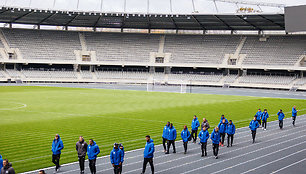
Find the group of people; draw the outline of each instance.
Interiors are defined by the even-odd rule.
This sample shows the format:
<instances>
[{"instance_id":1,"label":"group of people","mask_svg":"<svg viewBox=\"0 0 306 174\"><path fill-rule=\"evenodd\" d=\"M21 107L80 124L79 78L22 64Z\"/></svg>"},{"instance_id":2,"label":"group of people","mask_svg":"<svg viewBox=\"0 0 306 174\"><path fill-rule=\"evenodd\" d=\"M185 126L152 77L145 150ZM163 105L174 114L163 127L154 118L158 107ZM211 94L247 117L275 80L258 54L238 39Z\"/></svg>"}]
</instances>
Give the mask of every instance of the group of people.
<instances>
[{"instance_id":1,"label":"group of people","mask_svg":"<svg viewBox=\"0 0 306 174\"><path fill-rule=\"evenodd\" d=\"M203 121L200 125L200 122L195 114L191 123L191 132L188 130L187 125L184 125L183 129L181 132L181 136L183 143L184 150L184 154L186 154L189 140L194 142L192 143L196 143L198 137L200 140L202 154L201 157L207 156L207 142L209 138L212 140L213 146L213 153L216 159L218 158L218 154L219 146L224 146L225 135L227 134L227 147L232 146L235 132L236 128L232 120L227 120L224 115L221 116L220 123L214 129L210 136L208 131L210 126L206 118L203 118ZM165 154L169 154L170 148L172 144L173 149L173 153L176 153L175 145L175 141L177 137L176 129L174 128L173 123L168 122L163 129L163 133L162 137L163 141L163 145ZM198 130L201 125L201 130L198 135Z\"/></svg>"},{"instance_id":2,"label":"group of people","mask_svg":"<svg viewBox=\"0 0 306 174\"><path fill-rule=\"evenodd\" d=\"M218 158L218 154L219 148L224 146L225 137L227 133L227 147L231 147L233 145L233 141L236 128L232 120L227 120L224 115L222 115L219 123L209 135L209 131L210 126L206 118L204 118L201 124L195 114L191 123L191 133L188 129L187 125L184 125L181 135L184 150L184 154L186 154L189 140L196 144L197 138L199 138L202 152L201 157L207 156L207 143L210 137L212 142L213 154L217 160ZM78 141L76 144L76 148L79 164L81 174L84 174L86 154L88 156L89 166L91 174L96 174L96 160L100 151L99 147L93 139L89 139L89 144L87 144L82 136L80 136ZM173 153L176 153L175 142L177 138L177 133L173 123L168 122L163 129L162 141L165 154L169 154L170 148L172 144ZM114 169L114 174L122 174L122 165L124 161L124 148L122 144L115 143L110 155L110 161ZM260 108L249 125L253 141L255 144L256 130L261 126L263 130L267 130L267 122L269 115L266 108L263 113ZM147 163L149 163L151 167L151 172L154 173L154 168L153 159L155 150L153 140L148 134L146 137L146 143L143 154L144 157L143 164L142 174L145 174ZM61 151L64 147L63 142L57 133L52 143L52 161L55 165L55 174L60 170L60 161ZM7 159L3 160L0 154L0 164L1 174L16 174L11 164ZM281 109L277 113L280 129L283 129L283 120L285 116ZM292 123L294 127L298 110L293 105L292 112ZM44 170L40 170L38 174L45 174ZM201 126L201 129L198 135L198 128Z\"/></svg>"}]
</instances>

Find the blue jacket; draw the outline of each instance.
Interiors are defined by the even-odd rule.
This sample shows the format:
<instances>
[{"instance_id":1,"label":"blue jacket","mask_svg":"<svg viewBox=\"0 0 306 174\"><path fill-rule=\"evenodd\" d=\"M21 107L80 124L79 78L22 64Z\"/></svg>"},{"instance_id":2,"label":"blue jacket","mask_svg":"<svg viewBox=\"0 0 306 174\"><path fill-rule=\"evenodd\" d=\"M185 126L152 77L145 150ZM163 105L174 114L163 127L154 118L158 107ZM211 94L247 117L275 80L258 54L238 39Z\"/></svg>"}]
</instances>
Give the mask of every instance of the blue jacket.
<instances>
[{"instance_id":1,"label":"blue jacket","mask_svg":"<svg viewBox=\"0 0 306 174\"><path fill-rule=\"evenodd\" d=\"M263 112L259 111L254 115L257 117L257 120L261 120L262 118L261 119L262 115Z\"/></svg>"},{"instance_id":2,"label":"blue jacket","mask_svg":"<svg viewBox=\"0 0 306 174\"><path fill-rule=\"evenodd\" d=\"M150 139L150 141L146 143L144 151L144 158L153 158L155 149L154 148L154 144L152 139Z\"/></svg>"},{"instance_id":3,"label":"blue jacket","mask_svg":"<svg viewBox=\"0 0 306 174\"><path fill-rule=\"evenodd\" d=\"M259 124L257 120L256 121L252 120L249 125L249 127L252 131L256 130L259 126Z\"/></svg>"},{"instance_id":4,"label":"blue jacket","mask_svg":"<svg viewBox=\"0 0 306 174\"><path fill-rule=\"evenodd\" d=\"M199 120L198 122L198 118L194 119L193 118L191 126L192 130L198 130L198 128L200 125Z\"/></svg>"},{"instance_id":5,"label":"blue jacket","mask_svg":"<svg viewBox=\"0 0 306 174\"><path fill-rule=\"evenodd\" d=\"M223 119L221 115L220 123L222 123L222 120L225 119L225 124L228 124L228 120L224 117Z\"/></svg>"},{"instance_id":6,"label":"blue jacket","mask_svg":"<svg viewBox=\"0 0 306 174\"><path fill-rule=\"evenodd\" d=\"M226 125L228 124L224 123L220 123L218 124L219 130L219 132L222 133L226 133Z\"/></svg>"},{"instance_id":7,"label":"blue jacket","mask_svg":"<svg viewBox=\"0 0 306 174\"><path fill-rule=\"evenodd\" d=\"M3 166L3 160L1 154L0 157L0 172Z\"/></svg>"},{"instance_id":8,"label":"blue jacket","mask_svg":"<svg viewBox=\"0 0 306 174\"><path fill-rule=\"evenodd\" d=\"M54 139L52 143L52 151L54 155L62 154L61 153L61 151L64 147L63 143L60 137L59 135L57 141L54 137Z\"/></svg>"},{"instance_id":9,"label":"blue jacket","mask_svg":"<svg viewBox=\"0 0 306 174\"><path fill-rule=\"evenodd\" d=\"M168 136L168 140L175 140L177 136L177 133L175 128L174 125L171 129L170 127L168 131L169 132Z\"/></svg>"},{"instance_id":10,"label":"blue jacket","mask_svg":"<svg viewBox=\"0 0 306 174\"><path fill-rule=\"evenodd\" d=\"M168 126L166 125L163 130L163 134L162 137L166 139L168 138L168 135L170 126Z\"/></svg>"},{"instance_id":11,"label":"blue jacket","mask_svg":"<svg viewBox=\"0 0 306 174\"><path fill-rule=\"evenodd\" d=\"M232 122L232 124L228 124L226 127L226 133L231 135L235 134L235 126Z\"/></svg>"},{"instance_id":12,"label":"blue jacket","mask_svg":"<svg viewBox=\"0 0 306 174\"><path fill-rule=\"evenodd\" d=\"M263 112L262 115L262 120L266 120L265 121L269 118L269 116L268 112Z\"/></svg>"},{"instance_id":13,"label":"blue jacket","mask_svg":"<svg viewBox=\"0 0 306 174\"><path fill-rule=\"evenodd\" d=\"M220 140L220 132L219 131L217 132L216 133L215 128L211 134L211 139L213 144L219 144Z\"/></svg>"},{"instance_id":14,"label":"blue jacket","mask_svg":"<svg viewBox=\"0 0 306 174\"><path fill-rule=\"evenodd\" d=\"M205 131L201 130L198 136L199 138L201 143L206 143L209 138L209 133L206 129Z\"/></svg>"},{"instance_id":15,"label":"blue jacket","mask_svg":"<svg viewBox=\"0 0 306 174\"><path fill-rule=\"evenodd\" d=\"M89 144L87 147L87 151L88 159L92 160L97 158L97 156L100 152L99 146L97 145L95 141L94 140L92 145Z\"/></svg>"},{"instance_id":16,"label":"blue jacket","mask_svg":"<svg viewBox=\"0 0 306 174\"><path fill-rule=\"evenodd\" d=\"M188 140L191 135L189 131L188 132L188 127L185 131L184 128L181 133L181 137L183 141L184 142L188 142Z\"/></svg>"},{"instance_id":17,"label":"blue jacket","mask_svg":"<svg viewBox=\"0 0 306 174\"><path fill-rule=\"evenodd\" d=\"M297 110L294 108L292 108L292 116L295 117L297 116Z\"/></svg>"},{"instance_id":18,"label":"blue jacket","mask_svg":"<svg viewBox=\"0 0 306 174\"><path fill-rule=\"evenodd\" d=\"M283 112L281 112L283 113L279 112L277 113L278 117L279 120L283 120L285 116Z\"/></svg>"},{"instance_id":19,"label":"blue jacket","mask_svg":"<svg viewBox=\"0 0 306 174\"><path fill-rule=\"evenodd\" d=\"M110 158L111 164L118 165L119 165L120 162L123 163L124 159L123 151L122 150L118 148L118 149L113 148L113 149L110 154Z\"/></svg>"},{"instance_id":20,"label":"blue jacket","mask_svg":"<svg viewBox=\"0 0 306 174\"><path fill-rule=\"evenodd\" d=\"M120 149L123 153L123 158L125 154L124 148L122 145L122 149Z\"/></svg>"}]
</instances>

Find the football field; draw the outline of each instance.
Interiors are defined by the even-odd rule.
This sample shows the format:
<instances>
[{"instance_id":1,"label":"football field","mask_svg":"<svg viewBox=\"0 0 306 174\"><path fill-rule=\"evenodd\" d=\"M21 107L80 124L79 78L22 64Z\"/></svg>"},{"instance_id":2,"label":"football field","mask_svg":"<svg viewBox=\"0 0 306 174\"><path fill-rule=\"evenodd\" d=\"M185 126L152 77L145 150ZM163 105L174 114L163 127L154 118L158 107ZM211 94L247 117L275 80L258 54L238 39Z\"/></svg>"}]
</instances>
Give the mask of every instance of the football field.
<instances>
[{"instance_id":1,"label":"football field","mask_svg":"<svg viewBox=\"0 0 306 174\"><path fill-rule=\"evenodd\" d=\"M201 94L187 94L137 91L117 90L74 88L15 86L0 86L0 154L11 161L17 172L23 172L51 166L51 144L55 134L60 134L65 146L62 152L61 164L76 161L75 144L81 134L87 142L91 137L99 145L102 153L98 156L108 155L114 142L123 143L126 151L142 148L144 144L144 136L150 134L156 144L160 144L163 127L167 121L171 120L179 133L185 123L189 128L193 115L197 115L201 121L203 117L207 118L211 126L216 126L220 119L220 115L224 114L228 119L232 119L237 128L247 126L259 108L268 110L270 116L269 121L277 120L276 114L279 109L283 109L287 117L291 117L291 109L294 104L300 110L299 115L306 114L306 101L301 99L267 98L259 97Z\"/></svg>"}]
</instances>

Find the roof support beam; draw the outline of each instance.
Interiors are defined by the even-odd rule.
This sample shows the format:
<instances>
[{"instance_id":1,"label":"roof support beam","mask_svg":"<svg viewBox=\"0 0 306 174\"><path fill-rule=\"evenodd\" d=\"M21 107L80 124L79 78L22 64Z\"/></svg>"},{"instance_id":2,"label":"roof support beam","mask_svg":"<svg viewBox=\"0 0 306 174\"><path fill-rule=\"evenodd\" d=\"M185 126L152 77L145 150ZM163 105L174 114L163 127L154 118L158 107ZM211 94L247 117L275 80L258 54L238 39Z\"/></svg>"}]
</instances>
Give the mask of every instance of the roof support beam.
<instances>
[{"instance_id":1,"label":"roof support beam","mask_svg":"<svg viewBox=\"0 0 306 174\"><path fill-rule=\"evenodd\" d=\"M203 31L207 30L206 29L206 27L201 23L200 22L194 15L191 15L194 20L198 23L198 25L202 27Z\"/></svg>"},{"instance_id":2,"label":"roof support beam","mask_svg":"<svg viewBox=\"0 0 306 174\"><path fill-rule=\"evenodd\" d=\"M272 20L267 18L262 15L257 15L264 19L282 28L282 29L286 29L285 28L283 25L276 23Z\"/></svg>"},{"instance_id":3,"label":"roof support beam","mask_svg":"<svg viewBox=\"0 0 306 174\"><path fill-rule=\"evenodd\" d=\"M102 17L102 15L100 15L94 24L93 28L94 30L95 32L96 30L96 26L97 26L99 22Z\"/></svg>"},{"instance_id":4,"label":"roof support beam","mask_svg":"<svg viewBox=\"0 0 306 174\"><path fill-rule=\"evenodd\" d=\"M57 14L55 13L53 13L47 17L43 19L39 22L38 23L37 25L41 25L41 23L42 23L48 19L54 16L55 15Z\"/></svg>"},{"instance_id":5,"label":"roof support beam","mask_svg":"<svg viewBox=\"0 0 306 174\"><path fill-rule=\"evenodd\" d=\"M260 28L248 21L241 16L237 15L237 17L238 17L242 20L255 28L255 29L260 30L262 30Z\"/></svg>"},{"instance_id":6,"label":"roof support beam","mask_svg":"<svg viewBox=\"0 0 306 174\"><path fill-rule=\"evenodd\" d=\"M18 20L21 19L21 18L31 14L35 12L34 11L30 11L30 12L24 14L20 16L19 16L16 18L10 21L10 23L13 23Z\"/></svg>"},{"instance_id":7,"label":"roof support beam","mask_svg":"<svg viewBox=\"0 0 306 174\"><path fill-rule=\"evenodd\" d=\"M221 22L229 28L227 29L234 30L233 28L220 18L216 15L212 15L219 20Z\"/></svg>"},{"instance_id":8,"label":"roof support beam","mask_svg":"<svg viewBox=\"0 0 306 174\"><path fill-rule=\"evenodd\" d=\"M79 15L80 14L76 14L73 18L66 23L65 26L67 26L76 19Z\"/></svg>"},{"instance_id":9,"label":"roof support beam","mask_svg":"<svg viewBox=\"0 0 306 174\"><path fill-rule=\"evenodd\" d=\"M176 33L178 33L178 29L177 25L174 20L172 16L169 16L171 21L172 21L172 22L176 29Z\"/></svg>"}]
</instances>

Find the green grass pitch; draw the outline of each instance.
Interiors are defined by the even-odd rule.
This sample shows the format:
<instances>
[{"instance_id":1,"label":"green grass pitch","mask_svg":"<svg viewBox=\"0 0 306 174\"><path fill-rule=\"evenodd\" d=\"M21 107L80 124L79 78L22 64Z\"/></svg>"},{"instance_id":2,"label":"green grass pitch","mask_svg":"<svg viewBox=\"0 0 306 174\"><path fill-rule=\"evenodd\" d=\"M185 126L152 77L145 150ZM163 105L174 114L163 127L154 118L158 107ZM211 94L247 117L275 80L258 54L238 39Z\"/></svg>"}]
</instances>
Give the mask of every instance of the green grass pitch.
<instances>
[{"instance_id":1,"label":"green grass pitch","mask_svg":"<svg viewBox=\"0 0 306 174\"><path fill-rule=\"evenodd\" d=\"M306 100L267 98L254 97L196 94L162 93L154 92L134 91L91 89L47 87L0 87L0 154L11 161L17 172L22 172L52 166L51 157L51 144L55 134L60 134L65 146L61 158L61 164L77 161L75 144L81 134L87 142L92 137L100 147L101 152L100 156L109 154L114 142L119 142L124 144L126 151L144 147L145 142L144 136L148 134L153 138L156 144L160 144L163 127L167 121L173 122L179 134L185 124L190 128L191 121L194 114L198 115L200 122L205 116L213 127L218 124L221 114L225 114L226 118L233 120L237 128L247 126L258 108L267 108L270 115L269 121L276 120L276 113L281 108L286 113L286 117L291 117L291 109L294 104L300 109L306 108ZM306 109L298 114L306 114Z\"/></svg>"}]
</instances>

